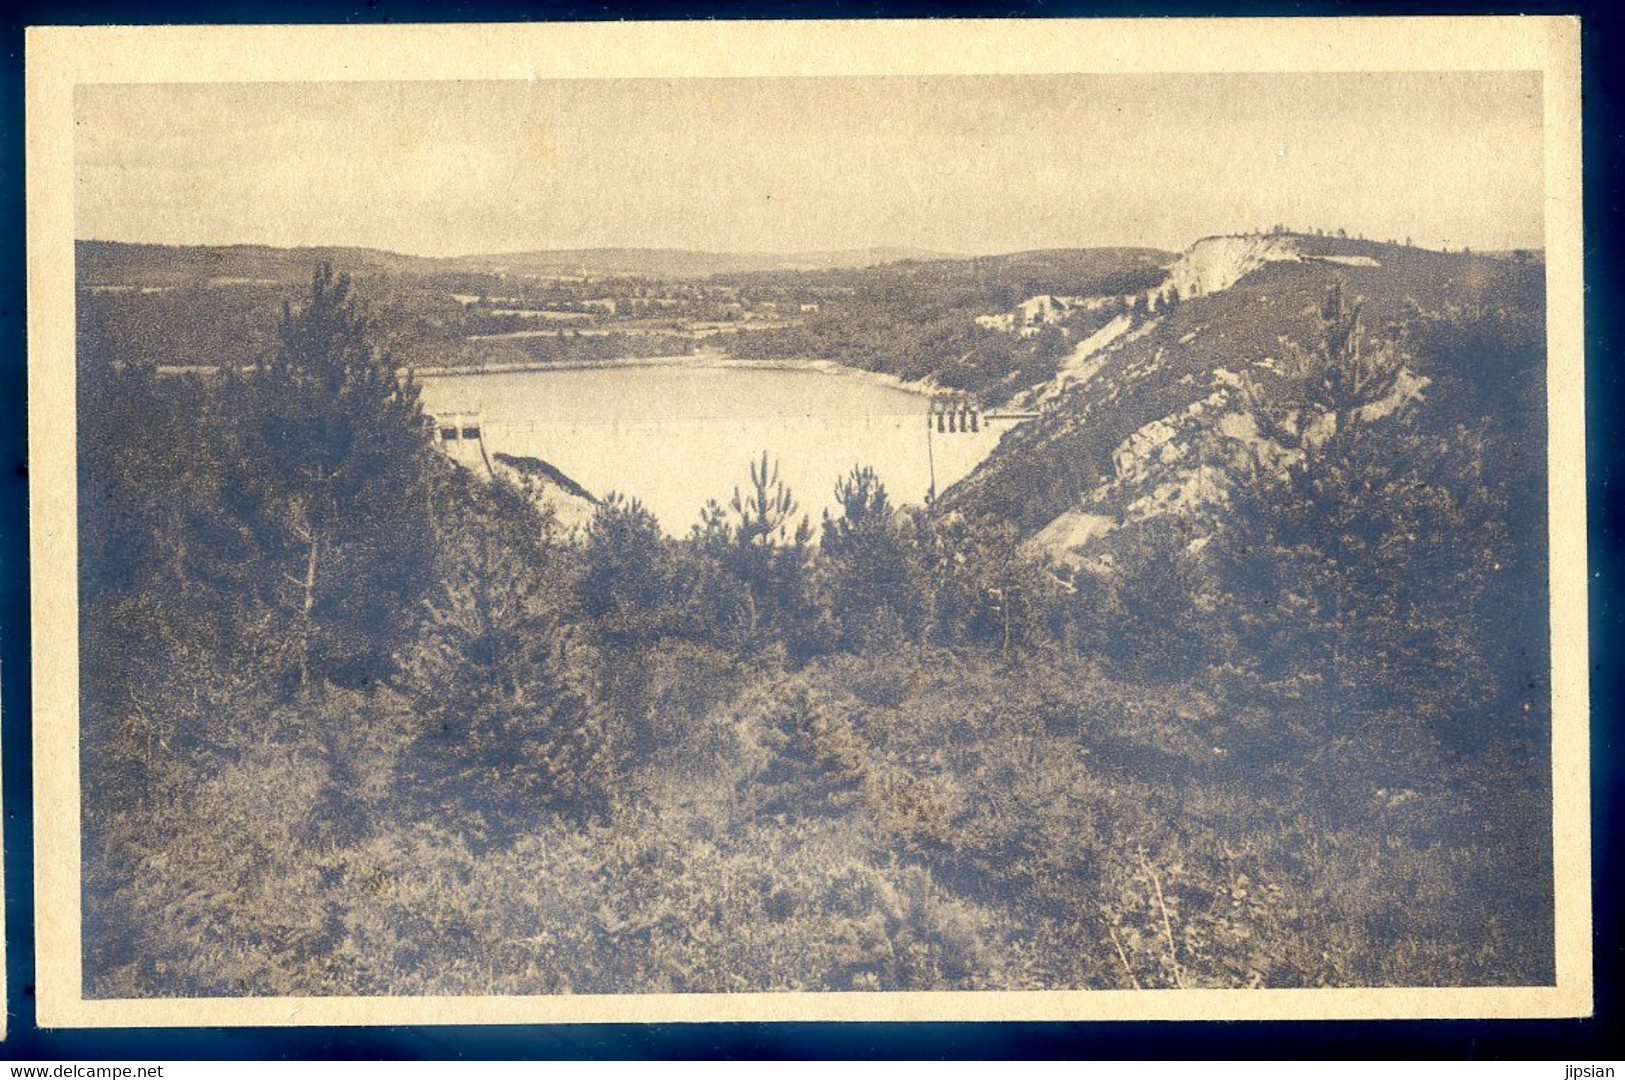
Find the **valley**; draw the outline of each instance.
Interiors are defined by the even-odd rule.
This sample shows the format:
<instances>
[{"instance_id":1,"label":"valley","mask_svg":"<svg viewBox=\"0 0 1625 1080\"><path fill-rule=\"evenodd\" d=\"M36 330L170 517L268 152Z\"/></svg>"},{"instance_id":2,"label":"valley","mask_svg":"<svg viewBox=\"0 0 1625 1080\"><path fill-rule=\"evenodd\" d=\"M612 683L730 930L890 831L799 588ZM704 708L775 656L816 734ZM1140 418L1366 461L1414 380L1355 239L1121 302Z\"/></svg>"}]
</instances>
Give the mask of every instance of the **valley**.
<instances>
[{"instance_id":1,"label":"valley","mask_svg":"<svg viewBox=\"0 0 1625 1080\"><path fill-rule=\"evenodd\" d=\"M1543 259L1539 252L1467 253L1279 229L1195 240L1180 252L1108 247L960 258L908 252L770 257L620 250L426 260L353 249L172 248L80 242L78 364L87 994L98 997L1544 985L1554 980Z\"/></svg>"}]
</instances>

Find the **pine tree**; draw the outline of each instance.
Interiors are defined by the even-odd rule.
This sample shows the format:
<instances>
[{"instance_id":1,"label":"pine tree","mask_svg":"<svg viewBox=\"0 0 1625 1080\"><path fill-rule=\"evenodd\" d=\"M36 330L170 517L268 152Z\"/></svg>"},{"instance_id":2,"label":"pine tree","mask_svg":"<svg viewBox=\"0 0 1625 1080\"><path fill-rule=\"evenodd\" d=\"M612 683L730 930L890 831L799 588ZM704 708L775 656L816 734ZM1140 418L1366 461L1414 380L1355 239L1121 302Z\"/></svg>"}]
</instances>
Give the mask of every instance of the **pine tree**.
<instances>
[{"instance_id":1,"label":"pine tree","mask_svg":"<svg viewBox=\"0 0 1625 1080\"><path fill-rule=\"evenodd\" d=\"M325 263L317 267L303 305L284 304L275 351L260 370L236 376L233 388L242 419L236 500L241 519L254 533L271 568L266 588L295 645L298 682L368 680L387 670L389 656L411 628L432 552L430 456L427 425L419 406L417 387L371 345L369 321L353 294L350 279Z\"/></svg>"},{"instance_id":2,"label":"pine tree","mask_svg":"<svg viewBox=\"0 0 1625 1080\"><path fill-rule=\"evenodd\" d=\"M521 824L542 807L579 819L593 818L606 805L611 741L594 689L595 653L585 635L571 628L568 601L539 520L514 492L494 486L447 496L459 515L442 530L435 586L422 603L424 617L416 636L398 655L395 686L408 694L421 725L408 762L417 791L431 801L478 809L489 824Z\"/></svg>"},{"instance_id":3,"label":"pine tree","mask_svg":"<svg viewBox=\"0 0 1625 1080\"><path fill-rule=\"evenodd\" d=\"M1366 333L1361 303L1348 299L1340 282L1329 289L1321 308L1320 340L1313 349L1290 348L1278 384L1252 384L1243 399L1265 438L1256 444L1253 474L1233 491L1231 535L1215 552L1224 576L1245 599L1242 619L1262 655L1276 662L1320 667L1333 684L1349 683L1357 670L1349 661L1362 648L1361 625L1369 606L1360 596L1373 571L1380 537L1395 533L1387 524L1402 500L1404 454L1394 454L1394 445L1408 437L1404 415L1393 416L1404 359L1397 342ZM1379 435L1373 427L1380 418L1386 427Z\"/></svg>"},{"instance_id":4,"label":"pine tree","mask_svg":"<svg viewBox=\"0 0 1625 1080\"><path fill-rule=\"evenodd\" d=\"M805 514L797 521L798 503L788 485L781 480L779 464L764 451L759 461L752 462L749 467L750 485L748 490L735 489L730 505L733 517L730 545L723 564L748 587L761 620L781 627L787 614L804 606L812 527Z\"/></svg>"},{"instance_id":5,"label":"pine tree","mask_svg":"<svg viewBox=\"0 0 1625 1080\"><path fill-rule=\"evenodd\" d=\"M793 533L790 526L798 507L791 491L780 478L779 462L770 460L765 450L759 462L751 462L749 470L751 486L747 494L736 487L730 504L737 520L736 537L740 546L771 547L790 542L805 544L810 538L810 526L805 516Z\"/></svg>"},{"instance_id":6,"label":"pine tree","mask_svg":"<svg viewBox=\"0 0 1625 1080\"><path fill-rule=\"evenodd\" d=\"M621 644L647 644L659 635L665 611L672 601L669 546L654 515L638 501L613 492L598 506L587 532L584 573L578 586L582 611L595 622L606 639Z\"/></svg>"},{"instance_id":7,"label":"pine tree","mask_svg":"<svg viewBox=\"0 0 1625 1080\"><path fill-rule=\"evenodd\" d=\"M831 591L835 615L842 626L842 644L855 652L899 633L918 638L925 622L928 603L924 587L925 572L904 517L890 504L888 493L872 468L855 468L836 485L835 496L843 511L838 517L825 514L821 549L830 563Z\"/></svg>"}]
</instances>

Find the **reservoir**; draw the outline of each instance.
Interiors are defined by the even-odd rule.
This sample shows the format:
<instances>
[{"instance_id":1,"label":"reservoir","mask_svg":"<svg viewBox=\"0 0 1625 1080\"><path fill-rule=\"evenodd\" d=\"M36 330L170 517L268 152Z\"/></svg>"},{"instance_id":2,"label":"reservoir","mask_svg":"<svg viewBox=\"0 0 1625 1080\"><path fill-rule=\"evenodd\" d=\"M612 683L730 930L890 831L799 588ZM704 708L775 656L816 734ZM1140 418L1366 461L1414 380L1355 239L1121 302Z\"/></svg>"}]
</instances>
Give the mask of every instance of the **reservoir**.
<instances>
[{"instance_id":1,"label":"reservoir","mask_svg":"<svg viewBox=\"0 0 1625 1080\"><path fill-rule=\"evenodd\" d=\"M897 503L923 504L934 483L939 492L967 474L991 451L1014 420L980 416L972 424L964 411L944 418L931 393L832 365L767 367L686 358L587 368L419 375L425 411L433 415L476 414L487 451L543 459L601 499L614 491L637 499L655 513L668 535L685 536L708 499L727 506L735 488L749 486L749 465L766 451L816 529L826 508L835 513L834 484L855 466L872 466Z\"/></svg>"}]
</instances>

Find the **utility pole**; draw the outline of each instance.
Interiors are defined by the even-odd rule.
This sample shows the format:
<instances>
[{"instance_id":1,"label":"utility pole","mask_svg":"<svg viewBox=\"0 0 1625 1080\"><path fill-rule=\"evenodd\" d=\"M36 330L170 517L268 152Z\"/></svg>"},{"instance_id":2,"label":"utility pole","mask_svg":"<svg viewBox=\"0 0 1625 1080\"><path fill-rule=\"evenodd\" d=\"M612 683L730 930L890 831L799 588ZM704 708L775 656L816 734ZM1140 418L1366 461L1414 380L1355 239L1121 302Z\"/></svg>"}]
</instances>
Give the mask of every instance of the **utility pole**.
<instances>
[{"instance_id":1,"label":"utility pole","mask_svg":"<svg viewBox=\"0 0 1625 1080\"><path fill-rule=\"evenodd\" d=\"M934 429L936 418L936 402L933 397L927 416L927 437L929 482L927 500L928 508L934 508L936 492L936 486L934 464Z\"/></svg>"}]
</instances>

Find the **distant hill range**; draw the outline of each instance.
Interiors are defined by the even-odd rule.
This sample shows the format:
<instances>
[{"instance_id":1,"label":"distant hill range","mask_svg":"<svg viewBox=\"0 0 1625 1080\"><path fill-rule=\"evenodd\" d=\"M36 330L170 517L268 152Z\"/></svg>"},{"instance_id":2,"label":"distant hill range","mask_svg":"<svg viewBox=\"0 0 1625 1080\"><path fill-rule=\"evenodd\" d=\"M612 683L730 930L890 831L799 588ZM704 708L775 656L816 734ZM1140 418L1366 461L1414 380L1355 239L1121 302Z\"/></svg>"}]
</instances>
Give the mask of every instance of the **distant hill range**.
<instances>
[{"instance_id":1,"label":"distant hill range","mask_svg":"<svg viewBox=\"0 0 1625 1080\"><path fill-rule=\"evenodd\" d=\"M81 284L127 285L133 282L158 286L209 280L250 283L297 282L308 278L312 263L325 260L353 273L445 274L465 273L545 277L608 277L695 278L738 273L860 268L901 262L954 259L960 256L916 249L880 247L856 250L789 253L719 253L676 249L604 248L442 257L423 257L359 247L307 247L285 248L262 245L170 245L81 240L76 244Z\"/></svg>"},{"instance_id":2,"label":"distant hill range","mask_svg":"<svg viewBox=\"0 0 1625 1080\"><path fill-rule=\"evenodd\" d=\"M953 259L959 256L917 249L877 247L854 250L789 253L723 253L669 249L609 248L535 252L506 255L470 256L452 261L457 265L489 272L532 274L582 274L657 277L700 277L751 272L862 268L899 262Z\"/></svg>"}]
</instances>

